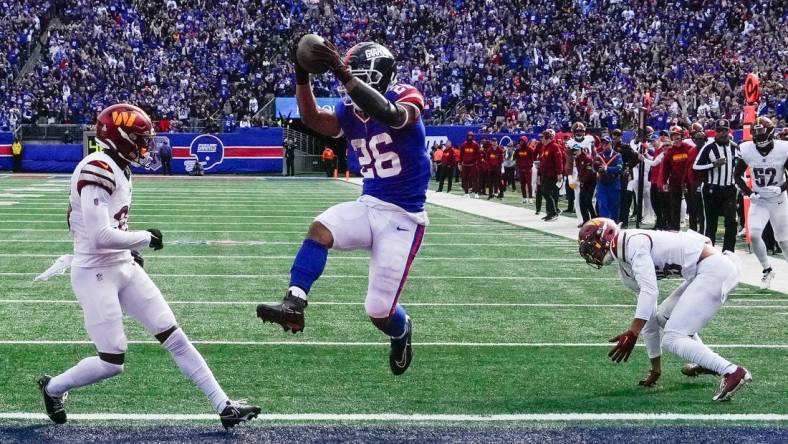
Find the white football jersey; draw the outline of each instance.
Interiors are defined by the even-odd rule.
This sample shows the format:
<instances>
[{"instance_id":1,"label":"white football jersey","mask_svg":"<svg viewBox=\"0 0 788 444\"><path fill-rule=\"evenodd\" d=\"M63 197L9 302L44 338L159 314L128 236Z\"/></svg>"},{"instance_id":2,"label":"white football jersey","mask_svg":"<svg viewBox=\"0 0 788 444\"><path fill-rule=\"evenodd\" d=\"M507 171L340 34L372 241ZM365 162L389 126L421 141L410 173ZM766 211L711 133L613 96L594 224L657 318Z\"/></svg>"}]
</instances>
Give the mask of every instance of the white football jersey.
<instances>
[{"instance_id":1,"label":"white football jersey","mask_svg":"<svg viewBox=\"0 0 788 444\"><path fill-rule=\"evenodd\" d=\"M775 140L773 149L765 156L759 153L754 143L751 141L742 142L740 145L739 155L752 170L752 191L758 192L769 186L782 186L785 181L785 166L788 159L788 141Z\"/></svg>"},{"instance_id":2,"label":"white football jersey","mask_svg":"<svg viewBox=\"0 0 788 444\"><path fill-rule=\"evenodd\" d=\"M102 249L93 247L89 237L89 230L97 228L98 221L84 220L82 208L81 192L85 186L96 186L110 194L107 207L111 227L123 231L128 231L128 216L132 198L132 185L130 177L130 170L121 168L107 155L102 152L96 152L87 156L79 163L71 177L68 220L71 235L74 242L74 261L72 265L78 267L94 267L131 260L131 252L127 249ZM93 203L98 206L100 200L96 198Z\"/></svg>"},{"instance_id":3,"label":"white football jersey","mask_svg":"<svg viewBox=\"0 0 788 444\"><path fill-rule=\"evenodd\" d=\"M629 229L620 231L617 240L615 255L620 267L621 277L628 287L639 291L635 317L641 319L649 319L652 313L659 295L657 280L665 277L680 276L686 279L692 279L697 272L697 264L706 243L710 243L708 238L691 230L681 232Z\"/></svg>"},{"instance_id":4,"label":"white football jersey","mask_svg":"<svg viewBox=\"0 0 788 444\"><path fill-rule=\"evenodd\" d=\"M595 143L594 137L590 135L586 135L582 141L578 142L573 137L566 140L565 145L570 151L579 147L585 154L591 154Z\"/></svg>"}]
</instances>

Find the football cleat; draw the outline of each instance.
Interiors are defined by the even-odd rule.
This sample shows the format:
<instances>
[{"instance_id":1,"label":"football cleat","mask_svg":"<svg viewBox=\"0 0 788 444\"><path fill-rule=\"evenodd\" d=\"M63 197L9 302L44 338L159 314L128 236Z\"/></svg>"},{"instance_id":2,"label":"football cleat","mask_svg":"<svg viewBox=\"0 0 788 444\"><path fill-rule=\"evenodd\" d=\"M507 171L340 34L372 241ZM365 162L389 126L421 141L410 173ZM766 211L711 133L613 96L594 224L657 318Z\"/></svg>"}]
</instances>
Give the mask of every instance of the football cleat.
<instances>
[{"instance_id":1,"label":"football cleat","mask_svg":"<svg viewBox=\"0 0 788 444\"><path fill-rule=\"evenodd\" d=\"M771 282L774 278L775 274L772 268L770 267L767 269L763 270L763 272L761 282L761 288L766 289L770 288Z\"/></svg>"},{"instance_id":2,"label":"football cleat","mask_svg":"<svg viewBox=\"0 0 788 444\"><path fill-rule=\"evenodd\" d=\"M227 405L220 414L220 420L225 429L228 429L242 422L250 420L257 417L261 412L261 408L257 406L251 406L247 404L245 400L232 401L228 400Z\"/></svg>"},{"instance_id":3,"label":"football cleat","mask_svg":"<svg viewBox=\"0 0 788 444\"><path fill-rule=\"evenodd\" d=\"M304 329L305 322L304 317L304 308L308 305L306 300L293 295L289 290L282 302L277 304L259 304L256 309L258 317L265 322L276 323L283 327L285 332L290 331L294 334Z\"/></svg>"},{"instance_id":4,"label":"football cleat","mask_svg":"<svg viewBox=\"0 0 788 444\"><path fill-rule=\"evenodd\" d=\"M67 398L67 393L65 393L59 397L52 396L47 393L46 389L52 377L48 375L43 375L38 381L38 386L42 394L47 415L51 420L57 424L64 424L67 420L67 416L64 407L64 402Z\"/></svg>"},{"instance_id":5,"label":"football cleat","mask_svg":"<svg viewBox=\"0 0 788 444\"><path fill-rule=\"evenodd\" d=\"M708 374L711 375L718 375L715 371L705 368L698 364L694 363L685 363L681 370L681 373L689 377L695 377Z\"/></svg>"},{"instance_id":6,"label":"football cleat","mask_svg":"<svg viewBox=\"0 0 788 444\"><path fill-rule=\"evenodd\" d=\"M408 316L406 326L407 330L403 337L397 339L391 338L391 344L390 359L389 359L391 371L395 375L401 375L408 369L412 361L412 347L411 343L412 333L412 321Z\"/></svg>"},{"instance_id":7,"label":"football cleat","mask_svg":"<svg viewBox=\"0 0 788 444\"><path fill-rule=\"evenodd\" d=\"M752 380L752 377L749 371L742 367L737 367L735 371L723 376L721 379L720 385L716 393L713 398L714 401L727 401L731 399L735 393L739 390L748 382Z\"/></svg>"}]
</instances>

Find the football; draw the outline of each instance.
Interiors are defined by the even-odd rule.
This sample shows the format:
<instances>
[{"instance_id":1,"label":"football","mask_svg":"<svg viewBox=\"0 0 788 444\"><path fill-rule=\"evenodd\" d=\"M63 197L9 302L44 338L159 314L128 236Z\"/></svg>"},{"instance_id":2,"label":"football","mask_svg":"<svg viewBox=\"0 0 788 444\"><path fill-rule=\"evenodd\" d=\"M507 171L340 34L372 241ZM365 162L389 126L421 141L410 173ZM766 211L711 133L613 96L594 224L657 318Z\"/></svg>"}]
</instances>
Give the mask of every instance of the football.
<instances>
[{"instance_id":1,"label":"football","mask_svg":"<svg viewBox=\"0 0 788 444\"><path fill-rule=\"evenodd\" d=\"M299 40L296 51L296 56L298 64L311 74L321 74L327 71L328 67L321 63L315 63L310 57L313 47L317 45L325 45L325 39L315 34L306 34Z\"/></svg>"}]
</instances>

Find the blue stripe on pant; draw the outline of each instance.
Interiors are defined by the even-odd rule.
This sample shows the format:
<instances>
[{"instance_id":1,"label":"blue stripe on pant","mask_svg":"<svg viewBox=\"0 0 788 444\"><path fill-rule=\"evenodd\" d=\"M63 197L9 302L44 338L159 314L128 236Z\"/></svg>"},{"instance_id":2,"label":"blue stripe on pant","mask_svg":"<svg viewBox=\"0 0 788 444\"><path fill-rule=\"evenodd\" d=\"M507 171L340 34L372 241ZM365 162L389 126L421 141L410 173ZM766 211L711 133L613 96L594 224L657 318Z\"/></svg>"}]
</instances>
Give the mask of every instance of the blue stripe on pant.
<instances>
[{"instance_id":1,"label":"blue stripe on pant","mask_svg":"<svg viewBox=\"0 0 788 444\"><path fill-rule=\"evenodd\" d=\"M599 209L599 216L609 218L618 221L619 219L620 191L621 193L620 183L617 179L614 183L608 184L597 183L596 191L597 193L597 201Z\"/></svg>"}]
</instances>

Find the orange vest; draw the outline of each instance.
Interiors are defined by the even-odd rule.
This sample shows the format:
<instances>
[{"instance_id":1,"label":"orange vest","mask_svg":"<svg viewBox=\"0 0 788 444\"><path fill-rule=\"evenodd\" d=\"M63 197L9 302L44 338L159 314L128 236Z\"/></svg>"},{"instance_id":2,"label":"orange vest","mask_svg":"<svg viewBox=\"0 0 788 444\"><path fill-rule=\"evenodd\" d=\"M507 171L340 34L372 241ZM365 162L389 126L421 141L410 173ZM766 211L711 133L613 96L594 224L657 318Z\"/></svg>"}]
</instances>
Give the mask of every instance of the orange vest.
<instances>
[{"instance_id":1,"label":"orange vest","mask_svg":"<svg viewBox=\"0 0 788 444\"><path fill-rule=\"evenodd\" d=\"M332 160L334 157L334 153L332 149L327 147L326 147L323 152L322 155L322 159L325 160Z\"/></svg>"}]
</instances>

